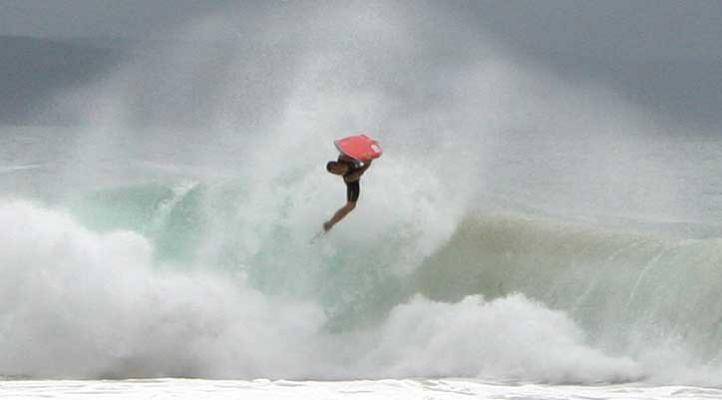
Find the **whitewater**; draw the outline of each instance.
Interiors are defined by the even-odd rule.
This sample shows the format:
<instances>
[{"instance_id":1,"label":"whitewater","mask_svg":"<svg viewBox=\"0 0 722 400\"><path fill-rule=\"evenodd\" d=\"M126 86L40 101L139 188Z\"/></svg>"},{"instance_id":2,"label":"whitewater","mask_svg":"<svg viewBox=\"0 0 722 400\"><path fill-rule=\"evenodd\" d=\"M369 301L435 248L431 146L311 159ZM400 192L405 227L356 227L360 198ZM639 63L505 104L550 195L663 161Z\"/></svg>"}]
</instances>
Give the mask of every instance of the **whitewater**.
<instances>
[{"instance_id":1,"label":"whitewater","mask_svg":"<svg viewBox=\"0 0 722 400\"><path fill-rule=\"evenodd\" d=\"M722 240L722 180L717 173L722 142L712 135L690 134L686 126L642 108L593 83L568 82L461 23L443 33L436 33L420 9L385 3L372 6L290 7L288 13L260 13L255 23L237 26L233 8L182 28L193 40L148 45L115 71L93 83L55 95L52 106L83 121L75 127L0 127L0 398L6 398L372 398L599 398L674 399L722 398L722 301ZM333 138L363 131L379 139L386 152L363 177L359 205L351 215L315 244L308 243L323 223L344 201L345 186L323 168L334 157Z\"/></svg>"}]
</instances>

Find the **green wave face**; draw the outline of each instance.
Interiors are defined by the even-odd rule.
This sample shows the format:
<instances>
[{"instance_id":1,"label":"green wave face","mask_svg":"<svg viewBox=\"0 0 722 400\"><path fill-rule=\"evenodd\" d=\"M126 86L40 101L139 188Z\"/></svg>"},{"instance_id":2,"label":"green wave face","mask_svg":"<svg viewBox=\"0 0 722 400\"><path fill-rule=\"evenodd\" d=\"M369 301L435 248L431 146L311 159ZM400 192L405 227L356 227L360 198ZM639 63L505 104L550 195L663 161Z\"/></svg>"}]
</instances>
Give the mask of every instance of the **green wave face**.
<instances>
[{"instance_id":1,"label":"green wave face","mask_svg":"<svg viewBox=\"0 0 722 400\"><path fill-rule=\"evenodd\" d=\"M648 347L644 343L670 344L681 340L681 346L705 363L718 358L722 332L718 327L720 276L717 266L722 258L722 247L717 240L672 240L650 235L623 233L515 215L470 215L457 226L454 234L427 256L409 262L409 254L419 251L419 234L407 225L369 238L360 231L340 230L312 245L295 217L308 206L295 204L291 198L279 198L270 220L253 208L252 194L237 182L210 185L205 183L136 185L93 192L72 203L73 214L88 227L96 231L131 230L142 234L153 243L158 267L210 269L230 274L243 273L253 287L267 294L305 298L321 305L329 319L325 329L336 332L374 325L387 317L389 311L418 293L434 300L455 303L471 295L482 294L487 300L521 293L552 308L567 311L596 344L620 354L633 354Z\"/></svg>"},{"instance_id":2,"label":"green wave face","mask_svg":"<svg viewBox=\"0 0 722 400\"><path fill-rule=\"evenodd\" d=\"M185 263L191 262L202 240L206 223L202 210L202 200L205 188L201 185L187 184L174 186L154 183L102 190L88 194L73 202L70 207L75 217L87 227L98 232L106 232L118 230L130 230L142 234L154 244L155 254L159 261Z\"/></svg>"},{"instance_id":3,"label":"green wave face","mask_svg":"<svg viewBox=\"0 0 722 400\"><path fill-rule=\"evenodd\" d=\"M391 232L370 242L356 242L346 237L329 244L327 237L311 245L310 237L299 236L297 227L289 223L290 199L283 200L276 219L263 224L249 221L243 213L249 203L248 194L239 183L210 184L202 183L164 184L151 183L100 190L87 194L72 202L69 208L76 219L89 229L100 233L121 230L129 230L139 233L152 243L157 267L178 269L203 268L231 274L243 273L255 288L267 294L299 296L321 304L329 317L328 329L342 330L379 321L393 306L408 298L410 294L401 275L395 272L413 240ZM379 242L385 242L385 246L379 247Z\"/></svg>"}]
</instances>

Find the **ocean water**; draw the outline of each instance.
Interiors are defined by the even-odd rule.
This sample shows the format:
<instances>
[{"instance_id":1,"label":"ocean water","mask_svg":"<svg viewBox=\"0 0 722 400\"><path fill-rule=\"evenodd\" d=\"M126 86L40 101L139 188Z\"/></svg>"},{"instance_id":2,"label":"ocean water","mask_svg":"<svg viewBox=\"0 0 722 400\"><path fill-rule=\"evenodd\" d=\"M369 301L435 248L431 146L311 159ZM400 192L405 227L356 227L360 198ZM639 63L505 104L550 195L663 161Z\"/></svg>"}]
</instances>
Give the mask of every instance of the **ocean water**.
<instances>
[{"instance_id":1,"label":"ocean water","mask_svg":"<svg viewBox=\"0 0 722 400\"><path fill-rule=\"evenodd\" d=\"M720 398L720 272L722 253L717 224L688 215L664 220L639 211L639 218L577 201L577 209L563 213L550 202L525 203L519 192L532 197L533 183L510 180L506 186L496 183L495 194L470 193L463 213L457 212L461 200L437 195L445 191L429 185L429 175L415 182L403 170L384 167L396 163L393 146L364 178L362 201L352 215L316 244L308 243L322 221L343 203L343 186L323 171L323 161L302 173L281 167L277 175L255 181L218 172L218 168L133 159L98 164L95 181L74 180L73 141L52 144L54 135L75 136L60 128L7 128L3 158L7 161L2 178L5 194L0 205L2 255L2 350L0 396L7 398L218 398L235 395L251 398L391 398L620 398ZM705 183L690 200L711 210L719 199L704 162L689 168L684 181ZM666 166L684 161L687 151L674 151L658 169L667 178ZM508 156L506 173L523 179L528 167L512 163ZM703 158L717 142L710 139L694 158ZM283 183L268 187L264 179ZM508 151L526 152L506 144Z\"/></svg>"},{"instance_id":2,"label":"ocean water","mask_svg":"<svg viewBox=\"0 0 722 400\"><path fill-rule=\"evenodd\" d=\"M722 302L718 299L722 283L722 178L719 173L722 143L713 132L701 132L631 103L601 86L571 82L512 54L490 38L458 27L429 40L422 13L386 4L378 7L339 9L329 4L325 12L267 16L268 32L232 25L233 14L212 16L186 28L193 39L140 54L101 80L54 95L55 109L75 114L82 123L73 127L3 126L0 132L0 398L348 398L665 399L722 398ZM334 158L333 138L364 130L381 141L386 153L364 176L358 208L319 242L309 241L344 200L344 185L324 170L325 161ZM328 33L355 32L349 41Z\"/></svg>"}]
</instances>

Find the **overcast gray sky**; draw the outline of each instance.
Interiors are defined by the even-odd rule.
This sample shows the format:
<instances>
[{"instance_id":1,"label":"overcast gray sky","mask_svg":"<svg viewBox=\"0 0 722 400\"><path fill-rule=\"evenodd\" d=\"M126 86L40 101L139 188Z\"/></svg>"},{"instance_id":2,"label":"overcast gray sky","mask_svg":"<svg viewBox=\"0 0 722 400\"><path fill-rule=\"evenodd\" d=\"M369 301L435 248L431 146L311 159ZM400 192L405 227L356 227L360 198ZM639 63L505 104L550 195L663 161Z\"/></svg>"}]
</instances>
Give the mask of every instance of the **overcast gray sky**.
<instances>
[{"instance_id":1,"label":"overcast gray sky","mask_svg":"<svg viewBox=\"0 0 722 400\"><path fill-rule=\"evenodd\" d=\"M710 0L600 0L477 0L439 2L437 9L447 12L457 13L511 45L538 52L574 53L581 56L622 55L646 59L692 58L715 59L722 57L722 1ZM0 4L0 35L24 35L42 37L92 37L101 36L143 38L162 33L193 18L209 14L235 3L242 12L238 16L249 18L260 9L283 8L296 3L279 1L275 2L240 0L1 0Z\"/></svg>"},{"instance_id":2,"label":"overcast gray sky","mask_svg":"<svg viewBox=\"0 0 722 400\"><path fill-rule=\"evenodd\" d=\"M23 35L43 37L56 37L60 36L83 37L105 36L141 38L184 22L190 17L202 15L234 2L229 0L206 0L202 1L186 0L1 0L0 5L0 35Z\"/></svg>"},{"instance_id":3,"label":"overcast gray sky","mask_svg":"<svg viewBox=\"0 0 722 400\"><path fill-rule=\"evenodd\" d=\"M439 2L444 8L459 10L476 18L482 26L498 33L508 39L527 44L545 42L550 46L574 46L577 51L596 44L605 48L621 45L651 52L668 51L673 47L683 51L698 51L710 45L710 50L722 50L720 38L722 31L722 2L713 0L600 0L477 0ZM106 36L145 37L154 32L161 32L190 18L203 15L233 4L252 13L260 7L285 7L295 2L234 0L2 0L0 4L0 35L26 35L46 37L67 36Z\"/></svg>"},{"instance_id":4,"label":"overcast gray sky","mask_svg":"<svg viewBox=\"0 0 722 400\"><path fill-rule=\"evenodd\" d=\"M544 0L460 0L439 2L418 1L419 6L434 12L443 13L491 35L503 45L573 79L595 80L625 94L634 101L648 105L662 113L676 113L694 120L713 122L722 126L722 74L722 0ZM282 12L287 8L299 8L299 2L218 0L0 0L0 35L26 35L40 37L123 37L140 39L155 36L167 37L167 32L179 32L173 28L194 19L235 4L240 24L252 20L255 13ZM312 7L315 3L306 1L305 6ZM440 21L454 21L447 18Z\"/></svg>"}]
</instances>

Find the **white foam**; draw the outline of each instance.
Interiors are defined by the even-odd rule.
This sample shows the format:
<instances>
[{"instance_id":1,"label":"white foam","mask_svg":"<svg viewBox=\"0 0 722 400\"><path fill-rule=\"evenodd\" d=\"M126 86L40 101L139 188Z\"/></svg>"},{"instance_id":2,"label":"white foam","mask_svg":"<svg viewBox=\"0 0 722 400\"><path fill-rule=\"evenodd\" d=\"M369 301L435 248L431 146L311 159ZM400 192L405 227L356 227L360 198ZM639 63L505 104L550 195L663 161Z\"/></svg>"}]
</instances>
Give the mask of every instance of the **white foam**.
<instances>
[{"instance_id":1,"label":"white foam","mask_svg":"<svg viewBox=\"0 0 722 400\"><path fill-rule=\"evenodd\" d=\"M527 384L523 385L507 385L502 383L467 380L400 380L319 382L309 381L272 381L264 379L249 381L220 381L164 379L159 380L105 381L20 381L3 383L2 393L10 398L35 399L70 399L89 398L105 400L114 399L130 400L137 399L226 399L230 398L257 399L277 399L281 398L324 399L335 398L371 400L376 399L433 399L437 400L456 399L534 399L573 399L582 398L656 400L674 399L679 400L722 399L722 390L698 387L621 385L603 386L576 386L572 385L556 386Z\"/></svg>"},{"instance_id":2,"label":"white foam","mask_svg":"<svg viewBox=\"0 0 722 400\"><path fill-rule=\"evenodd\" d=\"M577 382L605 382L637 379L641 376L640 369L633 361L625 358L612 358L587 346L582 333L564 313L549 310L521 295L515 295L510 297L488 302L479 296L470 296L455 304L437 303L418 297L394 310L385 325L377 348L368 356L377 364L385 364L391 376L465 376L564 383Z\"/></svg>"},{"instance_id":3,"label":"white foam","mask_svg":"<svg viewBox=\"0 0 722 400\"><path fill-rule=\"evenodd\" d=\"M0 223L4 228L0 233L0 265L2 269L0 349L4 356L0 362L0 374L38 376L154 376L200 374L222 375L227 372L253 376L272 374L299 373L299 369L286 371L294 352L299 356L305 353L307 336L316 331L323 319L319 309L310 305L290 302L280 304L245 286L243 277L216 276L198 271L175 273L152 264L152 250L148 242L137 234L126 232L98 235L85 230L66 215L21 202L0 205Z\"/></svg>"},{"instance_id":4,"label":"white foam","mask_svg":"<svg viewBox=\"0 0 722 400\"><path fill-rule=\"evenodd\" d=\"M243 276L194 270L174 271L168 266L154 264L151 245L141 236L126 231L101 235L89 232L63 213L18 201L0 204L0 264L2 276L0 324L0 374L12 376L65 377L93 377L176 376L320 378L435 376L477 376L555 382L593 382L635 379L639 374L634 362L621 358L611 358L586 346L581 333L563 313L551 311L519 295L491 302L472 296L457 304L437 303L418 297L392 311L385 323L368 330L331 333L322 327L326 320L320 308L311 302L270 296L249 288Z\"/></svg>"}]
</instances>

